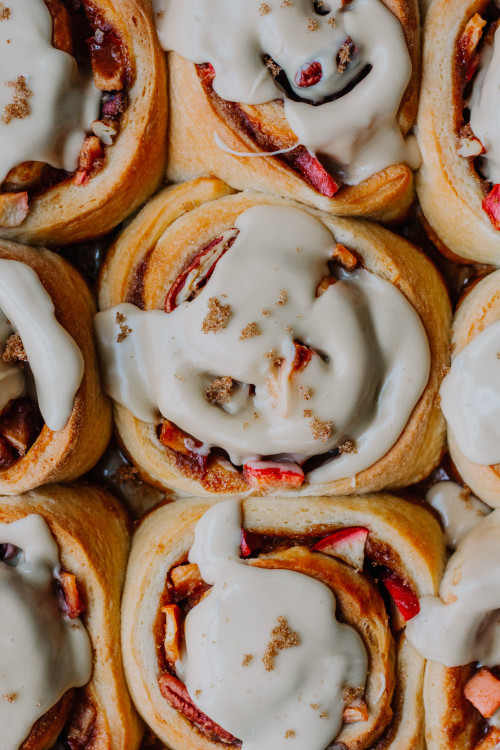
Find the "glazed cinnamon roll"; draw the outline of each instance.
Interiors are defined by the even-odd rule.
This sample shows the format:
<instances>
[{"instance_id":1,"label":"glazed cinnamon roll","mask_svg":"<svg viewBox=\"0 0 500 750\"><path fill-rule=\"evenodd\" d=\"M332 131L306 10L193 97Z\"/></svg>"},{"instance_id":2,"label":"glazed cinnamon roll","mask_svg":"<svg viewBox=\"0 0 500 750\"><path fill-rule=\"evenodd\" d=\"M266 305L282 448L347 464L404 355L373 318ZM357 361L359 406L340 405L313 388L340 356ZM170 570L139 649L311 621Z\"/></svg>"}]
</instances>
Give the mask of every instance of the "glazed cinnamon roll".
<instances>
[{"instance_id":1,"label":"glazed cinnamon roll","mask_svg":"<svg viewBox=\"0 0 500 750\"><path fill-rule=\"evenodd\" d=\"M125 671L134 702L149 726L172 749L231 747L324 749L423 748L422 694L424 662L405 639L405 623L418 612L418 596L437 590L443 558L442 536L437 521L420 505L413 506L386 494L364 498L315 498L299 502L292 499L232 499L214 503L191 498L158 508L144 520L135 535L127 573L122 610Z\"/></svg>"},{"instance_id":2,"label":"glazed cinnamon roll","mask_svg":"<svg viewBox=\"0 0 500 750\"><path fill-rule=\"evenodd\" d=\"M500 389L499 385L500 363L500 271L496 271L478 283L460 304L453 324L451 369L441 385L441 405L448 424L448 441L451 456L463 480L480 498L493 507L500 507Z\"/></svg>"},{"instance_id":3,"label":"glazed cinnamon roll","mask_svg":"<svg viewBox=\"0 0 500 750\"><path fill-rule=\"evenodd\" d=\"M140 471L155 484L187 494L258 493L341 494L407 485L426 475L441 456L444 423L435 400L447 354L449 307L447 294L432 264L410 244L374 225L333 218L263 194L227 194L231 191L217 180L202 180L166 190L149 203L113 246L103 268L100 285L100 312L95 318L106 390L115 400L116 425L123 445Z\"/></svg>"},{"instance_id":4,"label":"glazed cinnamon roll","mask_svg":"<svg viewBox=\"0 0 500 750\"><path fill-rule=\"evenodd\" d=\"M466 2L462 0L440 0L433 3L425 25L422 87L417 130L423 163L417 177L417 190L422 209L438 245L443 252L468 260L500 265L500 133L497 114L500 103L500 33L498 29L500 13L494 2Z\"/></svg>"},{"instance_id":5,"label":"glazed cinnamon roll","mask_svg":"<svg viewBox=\"0 0 500 750\"><path fill-rule=\"evenodd\" d=\"M6 750L47 750L55 745L73 750L137 750L143 730L126 690L120 651L120 599L129 542L126 514L116 500L102 490L88 487L64 487L55 485L18 496L0 498L0 600L1 604L0 637L2 645L0 657L0 714L2 748Z\"/></svg>"},{"instance_id":6,"label":"glazed cinnamon roll","mask_svg":"<svg viewBox=\"0 0 500 750\"><path fill-rule=\"evenodd\" d=\"M157 42L149 3L136 0L102 0L75 2L63 0L3 0L0 9L0 237L29 243L57 245L79 242L102 235L112 229L151 194L162 180L165 158L166 104L164 59Z\"/></svg>"},{"instance_id":7,"label":"glazed cinnamon roll","mask_svg":"<svg viewBox=\"0 0 500 750\"><path fill-rule=\"evenodd\" d=\"M441 482L432 489L428 498L441 515L448 545L452 551L440 587L439 596L425 596L420 601L420 612L407 625L407 638L427 660L424 693L427 750L494 750L500 742L500 628L498 622L498 579L500 560L500 510L492 510L470 494L470 490L452 482Z\"/></svg>"},{"instance_id":8,"label":"glazed cinnamon roll","mask_svg":"<svg viewBox=\"0 0 500 750\"><path fill-rule=\"evenodd\" d=\"M6 241L0 241L0 494L16 494L52 481L69 480L81 475L95 464L105 448L111 434L111 416L109 403L101 388L92 329L94 304L86 283L66 261L48 250L36 250Z\"/></svg>"},{"instance_id":9,"label":"glazed cinnamon roll","mask_svg":"<svg viewBox=\"0 0 500 750\"><path fill-rule=\"evenodd\" d=\"M421 159L413 137L408 135L416 114L419 73L418 8L414 0L355 0L349 3L297 0L293 2L249 0L237 6L229 0L193 0L181 3L170 0L154 0L159 38L164 49L168 50L169 93L172 103L169 126L168 177L175 182L213 174L237 189L251 188L297 200L339 215L357 215L386 220L400 218L406 213L413 197L412 171Z\"/></svg>"}]
</instances>

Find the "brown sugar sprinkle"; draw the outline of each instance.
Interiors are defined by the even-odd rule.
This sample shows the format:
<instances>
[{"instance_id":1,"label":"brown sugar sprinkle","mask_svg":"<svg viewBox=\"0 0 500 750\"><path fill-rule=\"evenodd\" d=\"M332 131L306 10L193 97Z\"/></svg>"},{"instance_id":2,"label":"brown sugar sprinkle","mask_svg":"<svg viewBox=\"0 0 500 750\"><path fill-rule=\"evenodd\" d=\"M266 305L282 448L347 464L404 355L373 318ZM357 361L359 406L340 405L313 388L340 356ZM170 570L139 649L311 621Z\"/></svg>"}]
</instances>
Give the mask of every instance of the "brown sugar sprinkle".
<instances>
[{"instance_id":1,"label":"brown sugar sprinkle","mask_svg":"<svg viewBox=\"0 0 500 750\"><path fill-rule=\"evenodd\" d=\"M362 696L364 692L364 687L360 686L356 688L349 686L344 686L343 691L343 701L348 705L358 698Z\"/></svg>"},{"instance_id":2,"label":"brown sugar sprinkle","mask_svg":"<svg viewBox=\"0 0 500 750\"><path fill-rule=\"evenodd\" d=\"M350 59L350 54L351 54L349 42L345 41L341 46L338 53L339 62L337 66L337 70L340 74L344 72Z\"/></svg>"},{"instance_id":3,"label":"brown sugar sprinkle","mask_svg":"<svg viewBox=\"0 0 500 750\"><path fill-rule=\"evenodd\" d=\"M329 714L328 711L322 711L320 714L320 718L329 718Z\"/></svg>"},{"instance_id":4,"label":"brown sugar sprinkle","mask_svg":"<svg viewBox=\"0 0 500 750\"><path fill-rule=\"evenodd\" d=\"M310 33L318 29L319 24L318 23L315 19L309 17L308 22L307 29Z\"/></svg>"},{"instance_id":5,"label":"brown sugar sprinkle","mask_svg":"<svg viewBox=\"0 0 500 750\"><path fill-rule=\"evenodd\" d=\"M260 16L264 16L270 13L271 9L267 3L262 3L259 7L259 12Z\"/></svg>"},{"instance_id":6,"label":"brown sugar sprinkle","mask_svg":"<svg viewBox=\"0 0 500 750\"><path fill-rule=\"evenodd\" d=\"M253 659L253 655L249 654L245 654L241 663L242 667L246 667L249 666L249 665Z\"/></svg>"},{"instance_id":7,"label":"brown sugar sprinkle","mask_svg":"<svg viewBox=\"0 0 500 750\"><path fill-rule=\"evenodd\" d=\"M301 640L297 633L290 629L287 619L283 616L279 616L276 625L271 632L271 637L264 654L262 658L266 671L272 671L274 668L274 658L278 655L279 651L299 646L301 645Z\"/></svg>"},{"instance_id":8,"label":"brown sugar sprinkle","mask_svg":"<svg viewBox=\"0 0 500 750\"><path fill-rule=\"evenodd\" d=\"M270 317L272 313L271 312L271 311L267 309L263 309L261 312L262 316L265 317Z\"/></svg>"},{"instance_id":9,"label":"brown sugar sprinkle","mask_svg":"<svg viewBox=\"0 0 500 750\"><path fill-rule=\"evenodd\" d=\"M327 20L328 26L329 24L332 28L336 28L337 24L336 25L336 21L333 17L329 17Z\"/></svg>"},{"instance_id":10,"label":"brown sugar sprinkle","mask_svg":"<svg viewBox=\"0 0 500 750\"><path fill-rule=\"evenodd\" d=\"M243 425L243 430L247 430L249 426L249 423L247 422L246 421Z\"/></svg>"},{"instance_id":11,"label":"brown sugar sprinkle","mask_svg":"<svg viewBox=\"0 0 500 750\"><path fill-rule=\"evenodd\" d=\"M7 694L3 694L2 696L2 700L9 702L7 703L12 703L16 700L17 696L17 694L15 693L9 693Z\"/></svg>"},{"instance_id":12,"label":"brown sugar sprinkle","mask_svg":"<svg viewBox=\"0 0 500 750\"><path fill-rule=\"evenodd\" d=\"M311 703L310 706L315 711L319 709L320 705L317 703Z\"/></svg>"},{"instance_id":13,"label":"brown sugar sprinkle","mask_svg":"<svg viewBox=\"0 0 500 750\"><path fill-rule=\"evenodd\" d=\"M266 66L269 70L273 78L277 78L281 72L281 68L270 56L266 56L264 61Z\"/></svg>"},{"instance_id":14,"label":"brown sugar sprinkle","mask_svg":"<svg viewBox=\"0 0 500 750\"><path fill-rule=\"evenodd\" d=\"M283 0L280 7L284 8L293 6L293 4L292 0Z\"/></svg>"},{"instance_id":15,"label":"brown sugar sprinkle","mask_svg":"<svg viewBox=\"0 0 500 750\"><path fill-rule=\"evenodd\" d=\"M312 411L309 409L305 409L303 412L303 416L306 418L308 418L312 417Z\"/></svg>"},{"instance_id":16,"label":"brown sugar sprinkle","mask_svg":"<svg viewBox=\"0 0 500 750\"><path fill-rule=\"evenodd\" d=\"M10 365L19 365L22 369L23 363L28 361L27 357L20 335L16 333L10 336L7 340L2 358L3 362Z\"/></svg>"},{"instance_id":17,"label":"brown sugar sprinkle","mask_svg":"<svg viewBox=\"0 0 500 750\"><path fill-rule=\"evenodd\" d=\"M497 352L497 359L500 359L500 352Z\"/></svg>"},{"instance_id":18,"label":"brown sugar sprinkle","mask_svg":"<svg viewBox=\"0 0 500 750\"><path fill-rule=\"evenodd\" d=\"M227 325L232 312L230 305L222 305L216 297L211 297L208 301L208 306L209 310L202 324L202 332L206 334L210 333L217 333L224 329Z\"/></svg>"},{"instance_id":19,"label":"brown sugar sprinkle","mask_svg":"<svg viewBox=\"0 0 500 750\"><path fill-rule=\"evenodd\" d=\"M292 326L286 326L284 330L289 333L292 334L294 333L294 330Z\"/></svg>"},{"instance_id":20,"label":"brown sugar sprinkle","mask_svg":"<svg viewBox=\"0 0 500 750\"><path fill-rule=\"evenodd\" d=\"M276 304L279 306L285 305L288 299L288 294L286 290L280 290L280 292L278 300Z\"/></svg>"},{"instance_id":21,"label":"brown sugar sprinkle","mask_svg":"<svg viewBox=\"0 0 500 750\"><path fill-rule=\"evenodd\" d=\"M201 689L197 689L196 691L195 689L195 697L198 698L199 698L202 693L202 691Z\"/></svg>"},{"instance_id":22,"label":"brown sugar sprinkle","mask_svg":"<svg viewBox=\"0 0 500 750\"><path fill-rule=\"evenodd\" d=\"M2 120L5 124L9 124L14 119L24 119L30 115L29 98L34 94L27 86L26 80L25 76L20 76L14 81L9 81L5 84L14 89L13 101L4 107L4 113L2 116Z\"/></svg>"},{"instance_id":23,"label":"brown sugar sprinkle","mask_svg":"<svg viewBox=\"0 0 500 750\"><path fill-rule=\"evenodd\" d=\"M444 377L450 372L450 367L445 365L443 366L442 366L440 370L440 374Z\"/></svg>"},{"instance_id":24,"label":"brown sugar sprinkle","mask_svg":"<svg viewBox=\"0 0 500 750\"><path fill-rule=\"evenodd\" d=\"M328 421L322 420L317 417L313 417L310 421L310 427L314 440L321 440L325 442L331 437L333 429L333 421Z\"/></svg>"},{"instance_id":25,"label":"brown sugar sprinkle","mask_svg":"<svg viewBox=\"0 0 500 750\"><path fill-rule=\"evenodd\" d=\"M338 449L341 454L344 454L357 453L357 449L356 445L354 441L349 439L340 445L339 445Z\"/></svg>"},{"instance_id":26,"label":"brown sugar sprinkle","mask_svg":"<svg viewBox=\"0 0 500 750\"><path fill-rule=\"evenodd\" d=\"M265 357L269 359L271 359L275 357L276 355L276 351L275 349L271 349L263 355Z\"/></svg>"},{"instance_id":27,"label":"brown sugar sprinkle","mask_svg":"<svg viewBox=\"0 0 500 750\"><path fill-rule=\"evenodd\" d=\"M212 404L221 406L229 402L233 385L233 379L229 376L226 376L214 379L212 383L205 389L204 396L207 401Z\"/></svg>"},{"instance_id":28,"label":"brown sugar sprinkle","mask_svg":"<svg viewBox=\"0 0 500 750\"><path fill-rule=\"evenodd\" d=\"M247 325L241 332L239 340L244 340L258 336L262 333L257 323L253 322Z\"/></svg>"},{"instance_id":29,"label":"brown sugar sprinkle","mask_svg":"<svg viewBox=\"0 0 500 750\"><path fill-rule=\"evenodd\" d=\"M10 9L7 7L2 3L0 3L0 21L3 20L8 20L10 17Z\"/></svg>"},{"instance_id":30,"label":"brown sugar sprinkle","mask_svg":"<svg viewBox=\"0 0 500 750\"><path fill-rule=\"evenodd\" d=\"M118 326L119 326L120 330L116 340L118 344L119 343L123 342L133 330L130 327L126 325L126 318L124 314L117 311L115 321Z\"/></svg>"},{"instance_id":31,"label":"brown sugar sprinkle","mask_svg":"<svg viewBox=\"0 0 500 750\"><path fill-rule=\"evenodd\" d=\"M302 399L306 400L310 400L312 396L312 389L308 387L303 386L299 386L299 391L302 398Z\"/></svg>"},{"instance_id":32,"label":"brown sugar sprinkle","mask_svg":"<svg viewBox=\"0 0 500 750\"><path fill-rule=\"evenodd\" d=\"M294 730L290 729L286 731L284 737L287 739L293 738L296 736L296 732Z\"/></svg>"}]
</instances>

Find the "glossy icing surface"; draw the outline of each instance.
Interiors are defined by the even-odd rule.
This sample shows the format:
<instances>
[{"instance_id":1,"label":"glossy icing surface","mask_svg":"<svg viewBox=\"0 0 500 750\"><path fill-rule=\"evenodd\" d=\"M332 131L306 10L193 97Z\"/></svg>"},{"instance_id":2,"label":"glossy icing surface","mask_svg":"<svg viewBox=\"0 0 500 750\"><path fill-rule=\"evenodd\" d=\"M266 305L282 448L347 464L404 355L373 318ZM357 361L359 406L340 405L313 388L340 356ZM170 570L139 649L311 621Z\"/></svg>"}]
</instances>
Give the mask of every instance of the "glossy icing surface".
<instances>
[{"instance_id":1,"label":"glossy icing surface","mask_svg":"<svg viewBox=\"0 0 500 750\"><path fill-rule=\"evenodd\" d=\"M240 559L241 506L237 500L216 503L198 522L189 560L198 564L202 577L213 586L209 594L187 614L185 626L186 651L177 669L196 705L207 715L243 742L243 750L275 750L292 747L302 750L323 750L339 732L345 703L344 688L362 689L366 680L367 655L361 638L351 626L338 623L335 617L335 597L328 587L311 577L289 570L266 570L250 566Z\"/></svg>"},{"instance_id":2,"label":"glossy icing surface","mask_svg":"<svg viewBox=\"0 0 500 750\"><path fill-rule=\"evenodd\" d=\"M101 93L95 88L91 74L84 76L79 72L75 59L70 55L52 46L52 19L43 0L6 0L4 18L0 20L0 183L4 180L11 169L27 161L40 161L71 172L76 169L81 148L92 121L98 119Z\"/></svg>"},{"instance_id":3,"label":"glossy icing surface","mask_svg":"<svg viewBox=\"0 0 500 750\"><path fill-rule=\"evenodd\" d=\"M491 512L491 508L474 496L462 486L452 481L443 481L435 484L427 494L426 500L439 514L443 523L446 542L448 546L454 549L468 533L480 523L484 516Z\"/></svg>"},{"instance_id":4,"label":"glossy icing surface","mask_svg":"<svg viewBox=\"0 0 500 750\"><path fill-rule=\"evenodd\" d=\"M30 515L18 521L0 524L0 544L10 544L20 549L17 562L0 562L0 696L0 750L17 750L28 736L34 723L56 704L69 689L85 685L90 678L92 667L92 651L88 635L80 619L70 619L60 611L53 589L59 570L59 559L57 546L44 519L37 515Z\"/></svg>"},{"instance_id":5,"label":"glossy icing surface","mask_svg":"<svg viewBox=\"0 0 500 750\"><path fill-rule=\"evenodd\" d=\"M357 183L392 164L403 161L415 168L419 163L419 154L413 137L403 138L396 117L401 100L410 79L412 67L401 24L379 0L354 0L346 5L336 1L322 4L324 13L318 15L311 0L297 0L293 2L248 0L241 4L227 0L154 0L160 41L165 49L174 51L194 63L211 63L215 69L214 90L222 99L247 104L260 104L278 99L284 100L285 115L299 142L325 158L351 184ZM277 65L285 74L290 90L288 94L278 78L272 77ZM309 71L318 69L319 64L322 76L309 78L306 86L303 80ZM273 61L266 66L266 55Z\"/></svg>"},{"instance_id":6,"label":"glossy icing surface","mask_svg":"<svg viewBox=\"0 0 500 750\"><path fill-rule=\"evenodd\" d=\"M470 109L470 125L475 135L481 142L486 151L481 160L481 168L485 178L494 183L500 183L500 119L498 115L500 108L500 27L496 30L492 44L486 41L481 53L481 61L479 71L474 82L471 96L467 104Z\"/></svg>"},{"instance_id":7,"label":"glossy icing surface","mask_svg":"<svg viewBox=\"0 0 500 750\"><path fill-rule=\"evenodd\" d=\"M75 397L83 376L84 366L83 357L74 340L56 319L52 301L34 270L22 262L4 259L0 259L0 347L2 351L9 336L15 332L19 334L28 360L30 373L0 359L0 411L14 398L24 395L30 384L32 374L39 407L45 422L51 430L60 430L64 428L72 412Z\"/></svg>"},{"instance_id":8,"label":"glossy icing surface","mask_svg":"<svg viewBox=\"0 0 500 750\"><path fill-rule=\"evenodd\" d=\"M316 217L292 207L258 206L243 212L235 222L238 233L233 246L219 261L208 283L194 300L180 304L173 312L143 311L127 303L96 315L96 328L107 392L141 420L155 423L162 415L204 444L204 451L215 445L225 449L235 465L269 456L303 463L308 456L323 454L350 440L355 450L343 452L310 473L310 481L326 481L356 474L382 457L397 441L428 380L430 361L428 341L417 313L393 284L361 268L350 273L337 268L337 278L320 297L315 294L318 283L330 272L327 263L336 245L332 234ZM310 359L302 368L294 367L297 341L310 348ZM220 397L210 398L210 389L224 377L229 388ZM126 325L126 336L119 335Z\"/></svg>"}]
</instances>

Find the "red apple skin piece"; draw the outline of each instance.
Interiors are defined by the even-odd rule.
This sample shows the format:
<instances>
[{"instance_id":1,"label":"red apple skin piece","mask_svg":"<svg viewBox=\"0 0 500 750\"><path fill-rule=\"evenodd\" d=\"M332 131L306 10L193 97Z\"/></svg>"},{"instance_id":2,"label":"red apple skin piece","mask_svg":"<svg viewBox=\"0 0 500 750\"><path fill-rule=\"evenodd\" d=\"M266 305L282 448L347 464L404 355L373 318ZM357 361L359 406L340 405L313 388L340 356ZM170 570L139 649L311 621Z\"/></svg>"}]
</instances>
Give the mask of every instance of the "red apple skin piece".
<instances>
[{"instance_id":1,"label":"red apple skin piece","mask_svg":"<svg viewBox=\"0 0 500 750\"><path fill-rule=\"evenodd\" d=\"M306 148L296 157L295 166L301 174L307 178L317 192L329 198L333 197L340 187L328 173L316 157L311 154Z\"/></svg>"},{"instance_id":2,"label":"red apple skin piece","mask_svg":"<svg viewBox=\"0 0 500 750\"><path fill-rule=\"evenodd\" d=\"M493 226L496 230L500 230L500 184L496 184L484 199L482 203L483 210L486 212Z\"/></svg>"},{"instance_id":3,"label":"red apple skin piece","mask_svg":"<svg viewBox=\"0 0 500 750\"><path fill-rule=\"evenodd\" d=\"M240 553L243 558L248 558L252 553L257 552L261 549L261 546L259 538L257 534L248 531L244 529L241 529L241 534Z\"/></svg>"},{"instance_id":4,"label":"red apple skin piece","mask_svg":"<svg viewBox=\"0 0 500 750\"><path fill-rule=\"evenodd\" d=\"M300 487L304 481L304 474L302 470L297 464L290 463L254 462L250 462L244 465L243 472L243 479L252 487L261 489L268 488L274 489L285 488L291 489Z\"/></svg>"},{"instance_id":5,"label":"red apple skin piece","mask_svg":"<svg viewBox=\"0 0 500 750\"><path fill-rule=\"evenodd\" d=\"M318 551L339 558L357 570L361 570L364 563L364 553L366 540L368 536L369 530L364 527L348 527L337 530L327 537L321 540L313 547L313 551Z\"/></svg>"},{"instance_id":6,"label":"red apple skin piece","mask_svg":"<svg viewBox=\"0 0 500 750\"><path fill-rule=\"evenodd\" d=\"M464 695L485 718L490 718L497 711L500 706L500 681L493 675L489 669L482 668L474 674L466 684L464 688Z\"/></svg>"},{"instance_id":7,"label":"red apple skin piece","mask_svg":"<svg viewBox=\"0 0 500 750\"><path fill-rule=\"evenodd\" d=\"M323 73L321 63L316 61L310 63L307 67L298 71L295 77L295 84L300 87L304 88L314 86L321 80Z\"/></svg>"},{"instance_id":8,"label":"red apple skin piece","mask_svg":"<svg viewBox=\"0 0 500 750\"><path fill-rule=\"evenodd\" d=\"M395 574L390 571L386 571L381 578L382 582L391 596L399 612L405 621L408 621L418 614L420 610L420 606L418 598L410 586Z\"/></svg>"}]
</instances>

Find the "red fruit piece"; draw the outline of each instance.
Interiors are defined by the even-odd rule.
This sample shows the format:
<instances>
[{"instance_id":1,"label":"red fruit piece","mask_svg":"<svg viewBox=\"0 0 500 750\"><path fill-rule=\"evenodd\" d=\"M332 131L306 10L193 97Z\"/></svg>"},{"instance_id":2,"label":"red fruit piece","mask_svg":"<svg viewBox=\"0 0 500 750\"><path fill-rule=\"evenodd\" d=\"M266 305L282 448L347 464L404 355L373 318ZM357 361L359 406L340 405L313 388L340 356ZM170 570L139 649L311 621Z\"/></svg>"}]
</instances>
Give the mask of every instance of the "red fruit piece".
<instances>
[{"instance_id":1,"label":"red fruit piece","mask_svg":"<svg viewBox=\"0 0 500 750\"><path fill-rule=\"evenodd\" d=\"M476 672L473 676L466 684L464 690L464 695L485 718L490 718L500 707L500 681L487 668L483 668Z\"/></svg>"},{"instance_id":2,"label":"red fruit piece","mask_svg":"<svg viewBox=\"0 0 500 750\"><path fill-rule=\"evenodd\" d=\"M241 533L241 539L240 548L241 556L245 558L249 557L252 553L258 551L261 547L258 535L248 531L242 528Z\"/></svg>"},{"instance_id":3,"label":"red fruit piece","mask_svg":"<svg viewBox=\"0 0 500 750\"><path fill-rule=\"evenodd\" d=\"M322 67L320 62L315 61L311 63L304 68L298 71L295 77L295 82L298 87L310 87L316 85L321 79L323 74Z\"/></svg>"},{"instance_id":4,"label":"red fruit piece","mask_svg":"<svg viewBox=\"0 0 500 750\"><path fill-rule=\"evenodd\" d=\"M487 214L493 226L496 230L500 230L500 184L496 184L484 199L482 203L482 207Z\"/></svg>"},{"instance_id":5,"label":"red fruit piece","mask_svg":"<svg viewBox=\"0 0 500 750\"><path fill-rule=\"evenodd\" d=\"M382 582L393 599L399 612L405 621L408 621L420 612L420 606L418 598L410 586L395 574L390 571L386 571L381 578Z\"/></svg>"},{"instance_id":6,"label":"red fruit piece","mask_svg":"<svg viewBox=\"0 0 500 750\"><path fill-rule=\"evenodd\" d=\"M79 617L85 611L86 607L82 600L79 592L76 578L74 575L67 572L61 571L59 577L64 597L64 610L66 615L72 619Z\"/></svg>"},{"instance_id":7,"label":"red fruit piece","mask_svg":"<svg viewBox=\"0 0 500 750\"><path fill-rule=\"evenodd\" d=\"M357 570L361 570L363 566L365 545L369 530L364 527L355 527L357 526L339 529L320 541L313 547L313 551L318 551L339 558Z\"/></svg>"},{"instance_id":8,"label":"red fruit piece","mask_svg":"<svg viewBox=\"0 0 500 750\"><path fill-rule=\"evenodd\" d=\"M300 466L296 464L288 462L283 462L251 461L244 465L243 472L243 478L251 487L263 489L297 488L301 486L304 480L304 474Z\"/></svg>"},{"instance_id":9,"label":"red fruit piece","mask_svg":"<svg viewBox=\"0 0 500 750\"><path fill-rule=\"evenodd\" d=\"M333 197L338 190L339 186L323 167L316 157L311 154L307 149L303 149L297 157L295 161L295 165L299 172L305 176L314 188L322 195L329 197Z\"/></svg>"}]
</instances>

